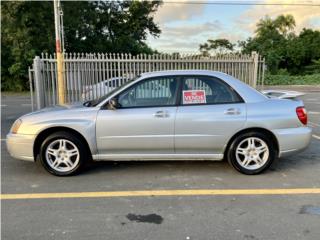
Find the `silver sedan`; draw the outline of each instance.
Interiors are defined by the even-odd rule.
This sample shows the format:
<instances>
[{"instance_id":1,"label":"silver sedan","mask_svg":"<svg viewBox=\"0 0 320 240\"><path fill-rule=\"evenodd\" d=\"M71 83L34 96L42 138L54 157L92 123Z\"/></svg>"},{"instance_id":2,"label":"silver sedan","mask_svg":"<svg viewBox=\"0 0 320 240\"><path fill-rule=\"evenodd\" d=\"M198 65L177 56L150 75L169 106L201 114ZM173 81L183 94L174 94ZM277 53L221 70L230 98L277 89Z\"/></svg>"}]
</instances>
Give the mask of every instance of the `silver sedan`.
<instances>
[{"instance_id":1,"label":"silver sedan","mask_svg":"<svg viewBox=\"0 0 320 240\"><path fill-rule=\"evenodd\" d=\"M276 158L295 153L306 148L311 140L311 130L307 125L307 114L302 101L294 100L269 98L235 78L221 72L191 70L187 71L169 71L146 73L114 90L101 98L81 104L57 106L45 109L25 115L16 120L7 136L7 147L11 155L16 158L31 161L40 161L47 171L55 175L62 176L78 173L88 162L106 160L116 161L139 160L220 160L227 159L234 168L244 174L257 174L267 169Z\"/></svg>"}]
</instances>

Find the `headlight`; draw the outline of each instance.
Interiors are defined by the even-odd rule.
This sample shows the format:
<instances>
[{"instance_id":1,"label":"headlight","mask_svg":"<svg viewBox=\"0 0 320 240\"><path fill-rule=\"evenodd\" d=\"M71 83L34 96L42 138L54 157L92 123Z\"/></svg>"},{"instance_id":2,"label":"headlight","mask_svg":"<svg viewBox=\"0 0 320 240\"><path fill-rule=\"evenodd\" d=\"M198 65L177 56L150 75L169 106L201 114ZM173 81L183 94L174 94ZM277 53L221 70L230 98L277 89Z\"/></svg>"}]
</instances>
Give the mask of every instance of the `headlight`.
<instances>
[{"instance_id":1,"label":"headlight","mask_svg":"<svg viewBox=\"0 0 320 240\"><path fill-rule=\"evenodd\" d=\"M18 131L18 130L22 123L22 120L21 119L17 119L14 123L11 128L11 133L12 133L16 134Z\"/></svg>"}]
</instances>

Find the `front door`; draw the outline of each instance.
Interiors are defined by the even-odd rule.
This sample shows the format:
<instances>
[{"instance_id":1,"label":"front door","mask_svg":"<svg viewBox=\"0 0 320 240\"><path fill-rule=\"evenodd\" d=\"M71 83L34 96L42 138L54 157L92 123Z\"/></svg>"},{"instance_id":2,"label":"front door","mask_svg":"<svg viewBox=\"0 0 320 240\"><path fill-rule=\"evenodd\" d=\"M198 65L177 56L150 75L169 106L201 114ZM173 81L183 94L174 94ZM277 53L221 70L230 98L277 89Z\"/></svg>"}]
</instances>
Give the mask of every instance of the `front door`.
<instances>
[{"instance_id":1,"label":"front door","mask_svg":"<svg viewBox=\"0 0 320 240\"><path fill-rule=\"evenodd\" d=\"M100 110L97 117L96 130L97 144L99 155L104 156L118 154L161 154L172 154L174 151L174 122L177 109L176 105L177 85L177 81L175 77L163 77L159 77L142 80L121 93L116 97L120 107L114 110L104 109Z\"/></svg>"},{"instance_id":2,"label":"front door","mask_svg":"<svg viewBox=\"0 0 320 240\"><path fill-rule=\"evenodd\" d=\"M175 126L175 147L176 153L183 154L217 154L220 158L228 139L244 126L246 118L246 109L245 104L239 95L229 86L221 80L213 77L201 76L191 76L182 78L182 84L181 103L177 111Z\"/></svg>"}]
</instances>

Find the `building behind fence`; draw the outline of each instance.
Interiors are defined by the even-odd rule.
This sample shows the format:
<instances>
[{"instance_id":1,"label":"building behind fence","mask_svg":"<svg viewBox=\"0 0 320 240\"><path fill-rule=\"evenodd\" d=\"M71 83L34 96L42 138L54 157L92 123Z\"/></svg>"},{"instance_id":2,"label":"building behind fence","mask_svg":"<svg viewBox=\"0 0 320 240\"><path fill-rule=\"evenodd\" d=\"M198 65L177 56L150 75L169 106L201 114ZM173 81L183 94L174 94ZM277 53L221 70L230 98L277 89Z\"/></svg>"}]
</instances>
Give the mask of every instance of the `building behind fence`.
<instances>
[{"instance_id":1,"label":"building behind fence","mask_svg":"<svg viewBox=\"0 0 320 240\"><path fill-rule=\"evenodd\" d=\"M156 54L150 55L142 54L134 56L130 54L116 54L112 53L102 54L96 53L92 54L68 53L64 53L64 80L66 92L66 103L70 103L88 100L93 97L102 96L112 89L141 74L146 72L168 70L207 70L220 71L229 74L254 87L263 85L264 78L265 64L264 59L255 52L250 55L228 55L205 57L197 55L179 54ZM32 68L29 68L29 75L32 104L38 109L57 104L57 68L55 55L42 54L41 57L35 57ZM90 90L90 94L85 94Z\"/></svg>"}]
</instances>

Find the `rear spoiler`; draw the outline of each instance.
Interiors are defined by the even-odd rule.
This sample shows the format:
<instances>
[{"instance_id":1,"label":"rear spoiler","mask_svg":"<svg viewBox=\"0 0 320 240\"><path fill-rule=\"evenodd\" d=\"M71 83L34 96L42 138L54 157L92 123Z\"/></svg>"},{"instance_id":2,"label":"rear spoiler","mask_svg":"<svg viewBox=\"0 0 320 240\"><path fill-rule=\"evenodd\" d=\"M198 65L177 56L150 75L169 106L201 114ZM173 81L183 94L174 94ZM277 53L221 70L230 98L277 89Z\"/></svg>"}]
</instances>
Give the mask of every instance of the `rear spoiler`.
<instances>
[{"instance_id":1,"label":"rear spoiler","mask_svg":"<svg viewBox=\"0 0 320 240\"><path fill-rule=\"evenodd\" d=\"M287 99L295 99L301 96L305 95L305 93L296 91L278 90L262 90L261 93L263 93L265 95L270 98Z\"/></svg>"}]
</instances>

